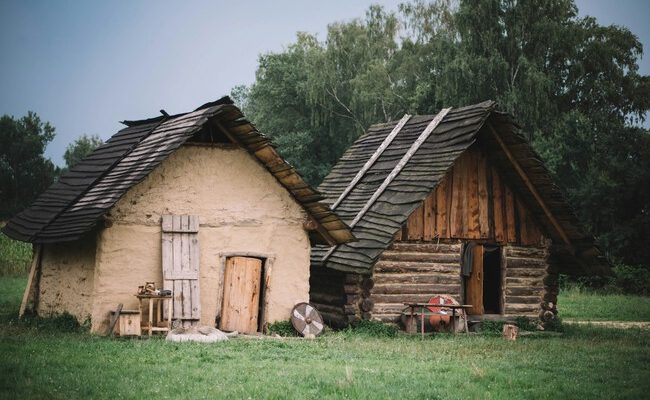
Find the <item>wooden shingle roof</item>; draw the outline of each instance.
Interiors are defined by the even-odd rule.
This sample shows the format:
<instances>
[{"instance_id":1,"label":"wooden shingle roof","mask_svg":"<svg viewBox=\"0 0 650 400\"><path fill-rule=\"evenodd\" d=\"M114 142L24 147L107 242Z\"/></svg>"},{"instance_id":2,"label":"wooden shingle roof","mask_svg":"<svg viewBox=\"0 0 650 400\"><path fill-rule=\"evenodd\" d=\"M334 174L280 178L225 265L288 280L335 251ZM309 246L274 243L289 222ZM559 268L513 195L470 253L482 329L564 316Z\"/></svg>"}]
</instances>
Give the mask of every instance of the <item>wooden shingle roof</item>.
<instances>
[{"instance_id":1,"label":"wooden shingle roof","mask_svg":"<svg viewBox=\"0 0 650 400\"><path fill-rule=\"evenodd\" d=\"M368 273L380 255L390 244L409 216L435 188L461 154L478 140L486 145L491 159L499 165L515 190L522 195L551 238L562 245L557 253L570 255L563 262L568 265L569 259L575 264L579 258L575 255L590 255L589 263L603 263L595 259L599 254L593 245L593 239L582 231L576 217L538 156L519 131L517 126L508 115L496 111L496 103L491 100L471 106L447 110L439 116L440 122L436 125L436 116L411 116L397 133L399 121L374 125L351 146L319 187L328 203L335 206L335 212L350 226L357 241L331 247L315 245L312 249L312 263L347 272ZM513 161L507 157L500 141L530 179L529 183L525 182L513 167ZM417 141L426 129L435 126L432 132L419 146ZM530 188L531 181L534 190L547 207L540 206ZM401 170L397 167L400 161L405 164ZM414 152L409 159L408 151ZM549 213L557 226L548 217Z\"/></svg>"},{"instance_id":2,"label":"wooden shingle roof","mask_svg":"<svg viewBox=\"0 0 650 400\"><path fill-rule=\"evenodd\" d=\"M124 122L127 126L62 176L52 185L28 208L11 219L2 231L14 239L36 243L62 242L75 240L94 228L100 219L129 189L142 180L157 166L172 153L208 125L220 130L256 158L291 194L314 222L317 229L310 234L313 243L343 243L353 239L349 229L322 201L323 196L306 184L294 168L278 155L269 138L259 132L243 115L227 96L214 102L205 104L193 112L171 116L163 116L146 120Z\"/></svg>"}]
</instances>

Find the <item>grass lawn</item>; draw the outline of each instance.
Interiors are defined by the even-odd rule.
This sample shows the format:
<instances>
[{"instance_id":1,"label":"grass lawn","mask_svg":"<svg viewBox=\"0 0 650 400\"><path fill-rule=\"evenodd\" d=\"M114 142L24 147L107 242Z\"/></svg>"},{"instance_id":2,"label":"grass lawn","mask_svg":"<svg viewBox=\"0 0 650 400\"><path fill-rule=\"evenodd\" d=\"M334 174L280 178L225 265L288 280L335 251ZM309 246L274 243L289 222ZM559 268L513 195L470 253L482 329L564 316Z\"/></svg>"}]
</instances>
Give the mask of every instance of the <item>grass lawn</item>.
<instances>
[{"instance_id":1,"label":"grass lawn","mask_svg":"<svg viewBox=\"0 0 650 400\"><path fill-rule=\"evenodd\" d=\"M650 321L650 297L627 295L605 294L600 294L576 288L571 289L562 291L558 298L558 306L561 317L567 319L594 320L633 321Z\"/></svg>"},{"instance_id":2,"label":"grass lawn","mask_svg":"<svg viewBox=\"0 0 650 400\"><path fill-rule=\"evenodd\" d=\"M0 278L0 398L152 398L156 399L177 398L278 398L332 398L475 399L644 398L650 390L650 332L636 329L618 330L571 326L560 336L529 336L510 343L498 337L478 335L441 335L423 340L418 337L379 338L343 332L329 333L313 341L295 339L277 340L255 340L237 339L212 345L168 343L160 339L140 340L111 340L79 332L66 332L46 325L37 330L32 323L15 322L15 314L25 281L17 278Z\"/></svg>"}]
</instances>

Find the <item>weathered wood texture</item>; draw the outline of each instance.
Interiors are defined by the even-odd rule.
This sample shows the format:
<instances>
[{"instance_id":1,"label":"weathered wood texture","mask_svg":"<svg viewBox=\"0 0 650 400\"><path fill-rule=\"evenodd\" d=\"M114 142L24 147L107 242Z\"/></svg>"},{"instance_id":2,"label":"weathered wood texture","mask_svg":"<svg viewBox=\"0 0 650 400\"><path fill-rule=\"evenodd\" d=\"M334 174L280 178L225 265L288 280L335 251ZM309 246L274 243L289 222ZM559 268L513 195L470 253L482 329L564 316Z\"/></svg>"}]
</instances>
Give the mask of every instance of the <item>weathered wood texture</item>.
<instances>
[{"instance_id":1,"label":"weathered wood texture","mask_svg":"<svg viewBox=\"0 0 650 400\"><path fill-rule=\"evenodd\" d=\"M198 216L180 215L162 215L162 253L163 285L164 289L173 290L173 312L172 319L181 320L184 326L195 325L200 319L200 297L198 280L199 276L199 266L200 256L198 238L199 221ZM165 316L168 310L164 310Z\"/></svg>"},{"instance_id":2,"label":"weathered wood texture","mask_svg":"<svg viewBox=\"0 0 650 400\"><path fill-rule=\"evenodd\" d=\"M549 253L547 248L539 248L515 246L505 246L503 253L505 268L505 284L504 288L505 302L505 314L511 316L521 315L535 318L539 316L546 291L544 282L550 274L548 257Z\"/></svg>"},{"instance_id":3,"label":"weathered wood texture","mask_svg":"<svg viewBox=\"0 0 650 400\"><path fill-rule=\"evenodd\" d=\"M501 244L510 244L539 246L543 239L540 228L520 198L514 194L497 169L489 165L487 158L478 145L473 145L457 160L440 184L409 217L404 228L398 236L397 240L416 241L435 241L439 239L489 239Z\"/></svg>"},{"instance_id":4,"label":"weathered wood texture","mask_svg":"<svg viewBox=\"0 0 650 400\"><path fill-rule=\"evenodd\" d=\"M484 314L484 304L483 300L484 292L483 288L484 282L484 267L483 262L484 250L483 246L480 245L473 248L472 269L470 276L466 278L465 289L465 303L474 306L466 311L471 315L480 315Z\"/></svg>"},{"instance_id":5,"label":"weathered wood texture","mask_svg":"<svg viewBox=\"0 0 650 400\"><path fill-rule=\"evenodd\" d=\"M369 297L373 301L372 318L387 322L398 322L405 302L426 302L433 296L437 294L449 294L460 300L461 285L460 268L460 261L461 243L416 243L394 242L382 255L375 265L373 274L374 284Z\"/></svg>"},{"instance_id":6,"label":"weathered wood texture","mask_svg":"<svg viewBox=\"0 0 650 400\"><path fill-rule=\"evenodd\" d=\"M249 257L231 257L226 260L224 279L224 288L223 303L219 329L226 331L236 331L244 333L254 333L258 331L258 322L260 303L260 297L262 277L262 260Z\"/></svg>"}]
</instances>

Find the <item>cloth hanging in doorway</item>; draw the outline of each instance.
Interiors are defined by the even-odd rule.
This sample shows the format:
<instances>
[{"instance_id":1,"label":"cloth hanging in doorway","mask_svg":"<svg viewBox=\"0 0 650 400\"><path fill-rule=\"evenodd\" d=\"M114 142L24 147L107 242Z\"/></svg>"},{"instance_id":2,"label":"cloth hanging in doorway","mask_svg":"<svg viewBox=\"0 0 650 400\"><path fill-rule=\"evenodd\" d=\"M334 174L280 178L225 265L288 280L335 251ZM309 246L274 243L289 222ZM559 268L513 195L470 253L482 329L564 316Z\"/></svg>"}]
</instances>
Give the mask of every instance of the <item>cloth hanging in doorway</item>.
<instances>
[{"instance_id":1,"label":"cloth hanging in doorway","mask_svg":"<svg viewBox=\"0 0 650 400\"><path fill-rule=\"evenodd\" d=\"M474 242L470 242L464 246L461 261L461 271L463 276L468 277L471 275L473 262L473 250L478 244ZM499 246L497 245L483 244L483 248L484 254L486 253L493 252L499 250Z\"/></svg>"}]
</instances>

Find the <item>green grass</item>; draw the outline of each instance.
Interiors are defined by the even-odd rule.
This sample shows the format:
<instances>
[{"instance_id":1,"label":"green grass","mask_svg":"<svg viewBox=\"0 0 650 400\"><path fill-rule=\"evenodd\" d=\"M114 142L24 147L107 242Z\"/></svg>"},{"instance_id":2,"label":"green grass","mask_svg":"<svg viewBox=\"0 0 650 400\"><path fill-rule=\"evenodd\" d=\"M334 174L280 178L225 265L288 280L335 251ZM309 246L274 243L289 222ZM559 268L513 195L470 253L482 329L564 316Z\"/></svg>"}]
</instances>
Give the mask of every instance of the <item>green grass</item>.
<instances>
[{"instance_id":1,"label":"green grass","mask_svg":"<svg viewBox=\"0 0 650 400\"><path fill-rule=\"evenodd\" d=\"M25 274L29 270L32 257L32 244L18 241L12 239L0 232L0 276L16 276Z\"/></svg>"},{"instance_id":2,"label":"green grass","mask_svg":"<svg viewBox=\"0 0 650 400\"><path fill-rule=\"evenodd\" d=\"M561 291L558 300L558 306L561 317L565 319L598 320L629 321L650 321L650 297L637 296L633 295L609 294L603 294L575 287Z\"/></svg>"},{"instance_id":3,"label":"green grass","mask_svg":"<svg viewBox=\"0 0 650 400\"><path fill-rule=\"evenodd\" d=\"M140 340L116 339L112 340L77 331L65 332L50 325L42 325L38 330L33 323L16 322L15 315L24 285L24 278L0 278L0 398L94 399L187 398L300 398L354 398L475 399L643 398L650 389L650 332L639 330L618 330L567 325L565 334L528 336L512 342L488 335L442 335L421 339L400 334L392 337L349 331L331 333L312 341L299 339L267 340L236 339L216 344L169 343L159 339Z\"/></svg>"}]
</instances>

